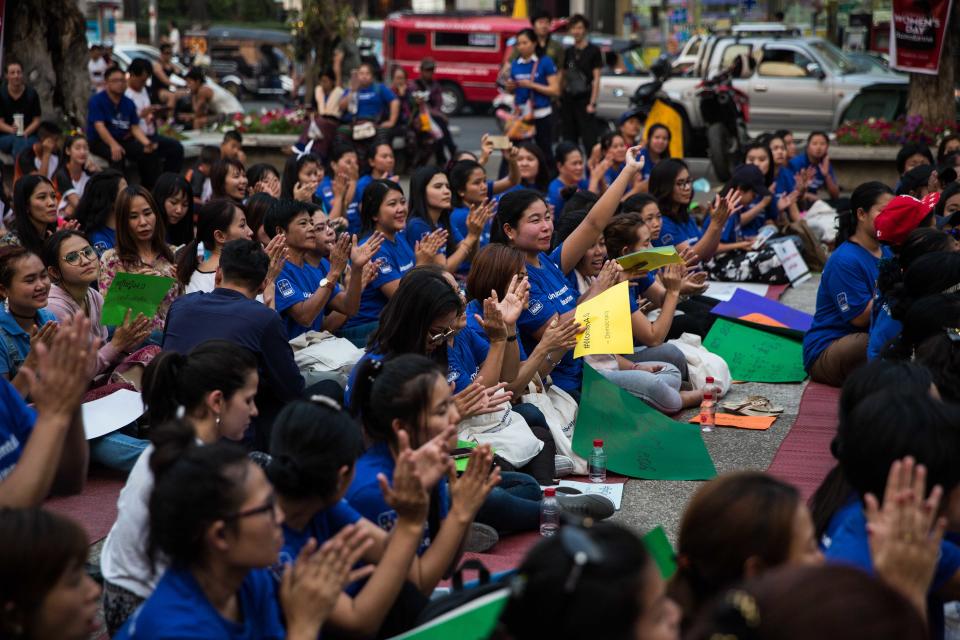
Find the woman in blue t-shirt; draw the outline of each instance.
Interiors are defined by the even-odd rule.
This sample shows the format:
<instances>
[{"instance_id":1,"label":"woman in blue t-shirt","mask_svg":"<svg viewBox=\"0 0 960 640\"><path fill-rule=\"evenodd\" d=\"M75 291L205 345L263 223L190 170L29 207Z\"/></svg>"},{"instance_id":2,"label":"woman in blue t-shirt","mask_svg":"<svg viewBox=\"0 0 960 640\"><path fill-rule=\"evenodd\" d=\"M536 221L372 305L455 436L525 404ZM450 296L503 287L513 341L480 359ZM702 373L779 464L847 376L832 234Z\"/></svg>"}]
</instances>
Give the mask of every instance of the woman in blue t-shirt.
<instances>
[{"instance_id":1,"label":"woman in blue t-shirt","mask_svg":"<svg viewBox=\"0 0 960 640\"><path fill-rule=\"evenodd\" d=\"M506 84L507 91L514 93L515 110L522 115L532 117L536 130L535 138L538 146L543 150L549 161L553 158L554 125L555 117L552 107L552 100L560 96L560 78L555 61L546 55L537 56L538 37L532 28L525 28L516 35L516 49L519 56L511 63L509 79Z\"/></svg>"},{"instance_id":2,"label":"woman in blue t-shirt","mask_svg":"<svg viewBox=\"0 0 960 640\"><path fill-rule=\"evenodd\" d=\"M470 519L455 519L444 529L433 532L433 540L426 527L432 493L439 482L443 482L451 463L443 440L425 442L426 446L412 451L406 431L396 440L396 467L388 485L373 477L376 497L391 508L391 520L365 518L345 498L355 474L357 460L363 448L363 437L354 420L334 401L315 395L312 402L299 401L286 406L274 421L267 474L277 492L277 501L284 514L284 542L279 562L281 566L297 557L311 538L320 545L351 524L370 540L360 560L371 565L368 579L338 596L327 623L336 632L351 635L389 637L408 630L401 626L381 627L396 602L405 608L401 620L413 620L426 603L426 599L454 560ZM397 600L405 587L422 595L408 594ZM420 556L416 555L425 538L428 546Z\"/></svg>"},{"instance_id":3,"label":"woman in blue t-shirt","mask_svg":"<svg viewBox=\"0 0 960 640\"><path fill-rule=\"evenodd\" d=\"M92 175L77 206L74 217L79 222L81 229L90 240L92 245L99 255L116 246L116 219L114 213L114 206L118 193L127 187L127 181L121 172L109 168Z\"/></svg>"},{"instance_id":4,"label":"woman in blue t-shirt","mask_svg":"<svg viewBox=\"0 0 960 640\"><path fill-rule=\"evenodd\" d=\"M599 147L601 163L594 168L590 178L595 174L600 174L602 188L609 187L624 168L627 146L624 137L618 131L606 132L600 139ZM646 169L646 157L643 168Z\"/></svg>"},{"instance_id":5,"label":"woman in blue t-shirt","mask_svg":"<svg viewBox=\"0 0 960 640\"><path fill-rule=\"evenodd\" d=\"M466 472L457 479L449 453L457 446L456 427L461 415L442 366L423 355L408 353L383 360L370 358L361 362L354 382L352 412L361 422L369 446L357 462L346 497L363 518L388 532L398 524L398 509L385 496L383 489L388 483L396 483L404 455L413 457L421 483L430 490L430 505L425 527L419 526L420 557L414 564L426 573L416 578L423 593L428 594L447 570L482 506L500 482L500 470L493 467L493 452L489 446L480 445L472 451Z\"/></svg>"},{"instance_id":6,"label":"woman in blue t-shirt","mask_svg":"<svg viewBox=\"0 0 960 640\"><path fill-rule=\"evenodd\" d=\"M324 209L336 225L342 229L344 224L350 234L360 234L359 202L355 195L355 190L359 177L359 166L358 153L353 145L339 143L333 145L329 158L329 170L325 170L321 166L321 179L315 193L322 199Z\"/></svg>"},{"instance_id":7,"label":"woman in blue t-shirt","mask_svg":"<svg viewBox=\"0 0 960 640\"><path fill-rule=\"evenodd\" d=\"M730 203L717 197L709 214L709 222L703 230L690 213L690 204L693 198L693 187L688 166L683 160L670 158L659 162L650 174L649 191L657 200L662 216L662 227L658 238L653 241L656 246L675 246L679 253L689 248L703 261L709 261L717 251L723 231L731 213Z\"/></svg>"},{"instance_id":8,"label":"woman in blue t-shirt","mask_svg":"<svg viewBox=\"0 0 960 640\"><path fill-rule=\"evenodd\" d=\"M150 498L149 537L151 558L162 555L170 564L151 595L114 638L135 639L210 637L241 640L247 638L316 640L334 602L327 581L332 580L344 584L349 580L350 566L362 549L362 537L348 529L333 543L317 551L315 541L289 566L285 566L279 588L268 568L275 565L284 540L281 527L284 517L267 477L240 446L221 442L198 447L192 429L185 427L168 431L169 438L157 441L150 463L156 481Z\"/></svg>"},{"instance_id":9,"label":"woman in blue t-shirt","mask_svg":"<svg viewBox=\"0 0 960 640\"><path fill-rule=\"evenodd\" d=\"M432 257L433 262L454 274L476 249L486 224L493 215L490 202L472 206L466 220L467 234L462 237L451 221L451 213L453 198L450 182L446 174L439 167L427 166L417 170L411 179L410 190L410 216L407 224L406 239L412 250L419 241L422 247L425 238L439 235L443 241ZM512 173L516 179L515 152Z\"/></svg>"},{"instance_id":10,"label":"woman in blue t-shirt","mask_svg":"<svg viewBox=\"0 0 960 640\"><path fill-rule=\"evenodd\" d=\"M645 161L644 168L642 174L642 180L638 183L637 190L642 193L649 191L649 176L656 164L665 159L670 158L671 133L668 127L659 123L653 123L646 131L646 142L642 151Z\"/></svg>"},{"instance_id":11,"label":"woman in blue t-shirt","mask_svg":"<svg viewBox=\"0 0 960 640\"><path fill-rule=\"evenodd\" d=\"M887 185L875 181L862 184L856 188L851 196L851 209L840 216L840 228L837 236L838 246L829 259L823 272L817 294L816 309L812 325L804 336L803 347L804 366L812 380L833 386L841 386L849 373L866 361L869 338L868 330L872 312L880 259L892 256L892 252L877 240L873 220L894 196Z\"/></svg>"},{"instance_id":12,"label":"woman in blue t-shirt","mask_svg":"<svg viewBox=\"0 0 960 640\"><path fill-rule=\"evenodd\" d=\"M395 157L391 143L386 142L380 142L375 144L370 155L367 160L368 164L367 171L356 182L355 192L350 202L354 207L354 211L358 210L366 187L371 181L381 179L397 182L397 176L393 174L395 167ZM357 224L357 231L351 230L351 233L359 233L359 216L354 213Z\"/></svg>"},{"instance_id":13,"label":"woman in blue t-shirt","mask_svg":"<svg viewBox=\"0 0 960 640\"><path fill-rule=\"evenodd\" d=\"M565 141L557 145L555 153L556 158L557 176L549 184L547 191L547 202L552 208L553 217L559 217L562 213L565 203L575 191L589 189L599 191L598 185L585 178L585 166L583 152L576 143ZM597 172L598 177L602 174Z\"/></svg>"},{"instance_id":14,"label":"woman in blue t-shirt","mask_svg":"<svg viewBox=\"0 0 960 640\"><path fill-rule=\"evenodd\" d=\"M564 242L550 252L554 229L553 218L542 195L530 190L519 190L505 195L500 201L492 233L492 241L510 245L524 253L530 285L530 304L518 320L518 328L526 350L532 352L555 316L561 322L573 316L578 303L599 293L595 291L582 297L570 288L565 275L571 272L602 231L618 207L622 195L642 168L643 160L639 158L639 146L627 152L625 168L589 211L583 221ZM578 400L580 390L582 363L572 358L572 351L557 350L549 353L546 358L552 369L551 376L555 384Z\"/></svg>"}]
</instances>

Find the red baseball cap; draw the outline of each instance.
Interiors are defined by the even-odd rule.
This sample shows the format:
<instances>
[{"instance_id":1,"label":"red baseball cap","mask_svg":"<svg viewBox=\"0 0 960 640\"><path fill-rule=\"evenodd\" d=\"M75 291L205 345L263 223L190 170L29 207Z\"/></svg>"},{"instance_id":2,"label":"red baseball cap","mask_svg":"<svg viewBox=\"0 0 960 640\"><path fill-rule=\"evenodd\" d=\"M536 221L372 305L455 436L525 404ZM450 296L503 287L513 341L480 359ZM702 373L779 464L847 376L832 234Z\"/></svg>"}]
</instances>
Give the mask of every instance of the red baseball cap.
<instances>
[{"instance_id":1,"label":"red baseball cap","mask_svg":"<svg viewBox=\"0 0 960 640\"><path fill-rule=\"evenodd\" d=\"M933 192L921 200L904 194L891 199L874 221L874 225L877 239L888 244L901 245L911 231L917 228L923 219L928 216L938 202L939 193Z\"/></svg>"}]
</instances>

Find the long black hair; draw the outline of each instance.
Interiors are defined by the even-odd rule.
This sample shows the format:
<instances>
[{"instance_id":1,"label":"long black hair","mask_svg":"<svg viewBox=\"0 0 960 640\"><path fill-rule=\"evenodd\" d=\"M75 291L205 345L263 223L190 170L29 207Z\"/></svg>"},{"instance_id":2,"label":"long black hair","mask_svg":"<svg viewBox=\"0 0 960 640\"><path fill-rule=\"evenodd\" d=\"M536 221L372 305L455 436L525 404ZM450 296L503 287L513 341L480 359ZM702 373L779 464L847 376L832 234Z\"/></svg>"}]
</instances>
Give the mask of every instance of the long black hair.
<instances>
[{"instance_id":1,"label":"long black hair","mask_svg":"<svg viewBox=\"0 0 960 640\"><path fill-rule=\"evenodd\" d=\"M690 216L687 205L680 206L673 201L673 192L677 177L684 170L689 171L689 167L682 159L668 158L657 163L652 170L649 179L649 191L658 201L662 215L667 217L681 224L688 222Z\"/></svg>"},{"instance_id":2,"label":"long black hair","mask_svg":"<svg viewBox=\"0 0 960 640\"><path fill-rule=\"evenodd\" d=\"M216 241L214 235L216 231L226 232L232 224L237 212L243 213L243 208L232 200L228 198L218 198L209 201L201 207L198 213L196 237L180 251L177 260L177 278L184 286L188 285L193 274L201 262L199 255L199 244L203 244L205 250L212 252L216 246Z\"/></svg>"},{"instance_id":3,"label":"long black hair","mask_svg":"<svg viewBox=\"0 0 960 640\"><path fill-rule=\"evenodd\" d=\"M14 194L13 205L14 217L13 228L16 233L21 245L38 256L42 254L44 243L47 237L56 231L56 223L46 223L44 233L39 233L34 225L30 210L30 200L33 194L40 185L45 184L53 188L53 183L45 176L30 174L20 178L14 186Z\"/></svg>"},{"instance_id":4,"label":"long black hair","mask_svg":"<svg viewBox=\"0 0 960 640\"><path fill-rule=\"evenodd\" d=\"M441 174L446 175L443 170L433 164L416 170L410 181L409 210L408 218L420 218L426 221L431 229L442 228L448 231L446 246L446 255L450 256L456 251L457 247L450 218L451 210L446 208L441 213L435 226L429 214L427 202L427 187L434 176Z\"/></svg>"},{"instance_id":5,"label":"long black hair","mask_svg":"<svg viewBox=\"0 0 960 640\"><path fill-rule=\"evenodd\" d=\"M424 354L429 331L432 323L440 316L454 312L463 313L463 302L439 268L432 265L416 267L403 276L397 290L387 303L381 313L379 325L369 338L368 349L387 355L414 353ZM440 358L445 359L445 349L441 348L437 352L443 352Z\"/></svg>"},{"instance_id":6,"label":"long black hair","mask_svg":"<svg viewBox=\"0 0 960 640\"><path fill-rule=\"evenodd\" d=\"M519 222L527 208L538 201L547 204L543 195L536 191L528 189L522 189L505 193L498 202L497 210L491 230L491 242L511 244L503 228L505 224L514 229L518 228Z\"/></svg>"},{"instance_id":7,"label":"long black hair","mask_svg":"<svg viewBox=\"0 0 960 640\"><path fill-rule=\"evenodd\" d=\"M115 202L120 189L120 181L125 179L122 173L114 169L108 168L92 175L85 187L75 212L75 218L79 223L83 231L88 234L105 226L114 209Z\"/></svg>"},{"instance_id":8,"label":"long black hair","mask_svg":"<svg viewBox=\"0 0 960 640\"><path fill-rule=\"evenodd\" d=\"M514 145L519 149L524 149L536 157L538 162L538 171L532 183L522 183L525 187L534 189L546 193L553 175L553 168L550 167L544 151L532 140L522 140Z\"/></svg>"},{"instance_id":9,"label":"long black hair","mask_svg":"<svg viewBox=\"0 0 960 640\"><path fill-rule=\"evenodd\" d=\"M152 195L159 209L156 215L163 216L165 225L168 243L175 246L181 246L191 242L194 238L194 206L192 192L189 184L181 175L173 173L163 173L157 179L152 191ZM175 224L171 224L166 211L166 200L178 194L182 195L186 204L187 210L182 219Z\"/></svg>"},{"instance_id":10,"label":"long black hair","mask_svg":"<svg viewBox=\"0 0 960 640\"><path fill-rule=\"evenodd\" d=\"M299 172L306 164L315 163L322 172L323 164L321 159L316 155L312 153L307 153L299 156L291 156L286 160L281 180L281 198L286 198L290 199L294 198L294 189L299 180Z\"/></svg>"},{"instance_id":11,"label":"long black hair","mask_svg":"<svg viewBox=\"0 0 960 640\"><path fill-rule=\"evenodd\" d=\"M403 195L403 188L396 182L384 179L374 179L368 184L363 193L360 210L361 228L361 236L364 237L376 231L376 223L375 219L383 202L392 190Z\"/></svg>"},{"instance_id":12,"label":"long black hair","mask_svg":"<svg viewBox=\"0 0 960 640\"><path fill-rule=\"evenodd\" d=\"M887 185L878 181L870 181L861 184L851 193L849 210L838 212L838 227L836 241L838 246L843 242L850 239L856 232L859 222L858 211L868 212L884 194L894 195L892 189Z\"/></svg>"}]
</instances>

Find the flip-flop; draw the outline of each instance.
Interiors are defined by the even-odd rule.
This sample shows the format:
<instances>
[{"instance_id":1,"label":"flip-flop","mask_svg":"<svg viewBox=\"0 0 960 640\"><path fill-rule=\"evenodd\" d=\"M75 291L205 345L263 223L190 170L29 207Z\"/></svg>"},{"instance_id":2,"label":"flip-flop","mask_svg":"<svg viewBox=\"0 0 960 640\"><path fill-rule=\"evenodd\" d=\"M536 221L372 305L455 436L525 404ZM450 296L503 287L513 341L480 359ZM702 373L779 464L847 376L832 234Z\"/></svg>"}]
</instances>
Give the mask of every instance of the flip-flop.
<instances>
[{"instance_id":1,"label":"flip-flop","mask_svg":"<svg viewBox=\"0 0 960 640\"><path fill-rule=\"evenodd\" d=\"M768 398L761 396L750 396L744 400L723 402L720 406L725 410L742 415L755 416L775 416L783 413L784 407L773 405Z\"/></svg>"}]
</instances>

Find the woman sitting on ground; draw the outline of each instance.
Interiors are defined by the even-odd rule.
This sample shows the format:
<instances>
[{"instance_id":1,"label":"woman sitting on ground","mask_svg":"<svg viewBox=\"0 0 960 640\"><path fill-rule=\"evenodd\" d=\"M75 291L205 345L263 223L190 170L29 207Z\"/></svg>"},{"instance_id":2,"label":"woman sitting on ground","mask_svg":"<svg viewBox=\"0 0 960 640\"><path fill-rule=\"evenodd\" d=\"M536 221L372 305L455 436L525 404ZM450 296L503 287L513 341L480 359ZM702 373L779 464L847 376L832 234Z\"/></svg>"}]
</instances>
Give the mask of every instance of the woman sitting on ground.
<instances>
[{"instance_id":1,"label":"woman sitting on ground","mask_svg":"<svg viewBox=\"0 0 960 640\"><path fill-rule=\"evenodd\" d=\"M37 174L30 174L20 178L14 186L13 215L13 228L0 238L0 246L21 246L38 256L42 253L44 242L57 230L57 196L53 183L45 177Z\"/></svg>"},{"instance_id":2,"label":"woman sitting on ground","mask_svg":"<svg viewBox=\"0 0 960 640\"><path fill-rule=\"evenodd\" d=\"M152 194L159 209L159 214L163 217L167 235L166 240L173 247L183 247L192 241L195 236L194 228L195 224L193 199L191 193L189 184L180 174L164 173L159 176L152 190Z\"/></svg>"},{"instance_id":3,"label":"woman sitting on ground","mask_svg":"<svg viewBox=\"0 0 960 640\"><path fill-rule=\"evenodd\" d=\"M107 168L91 177L78 204L74 217L80 225L80 229L89 239L99 256L116 245L116 231L115 202L120 191L126 189L127 182L122 173L114 169Z\"/></svg>"},{"instance_id":4,"label":"woman sitting on ground","mask_svg":"<svg viewBox=\"0 0 960 640\"><path fill-rule=\"evenodd\" d=\"M244 165L238 160L230 158L222 158L212 165L210 176L213 198L228 198L238 204L243 204L247 197L248 182Z\"/></svg>"},{"instance_id":5,"label":"woman sitting on ground","mask_svg":"<svg viewBox=\"0 0 960 640\"><path fill-rule=\"evenodd\" d=\"M822 275L817 295L817 303L812 326L804 335L803 346L804 367L813 381L840 387L851 371L867 361L868 332L880 259L892 257L892 252L877 240L873 220L893 197L889 187L879 182L866 182L855 189L850 200L851 209L840 216L840 229L837 236L838 246L829 259Z\"/></svg>"}]
</instances>

